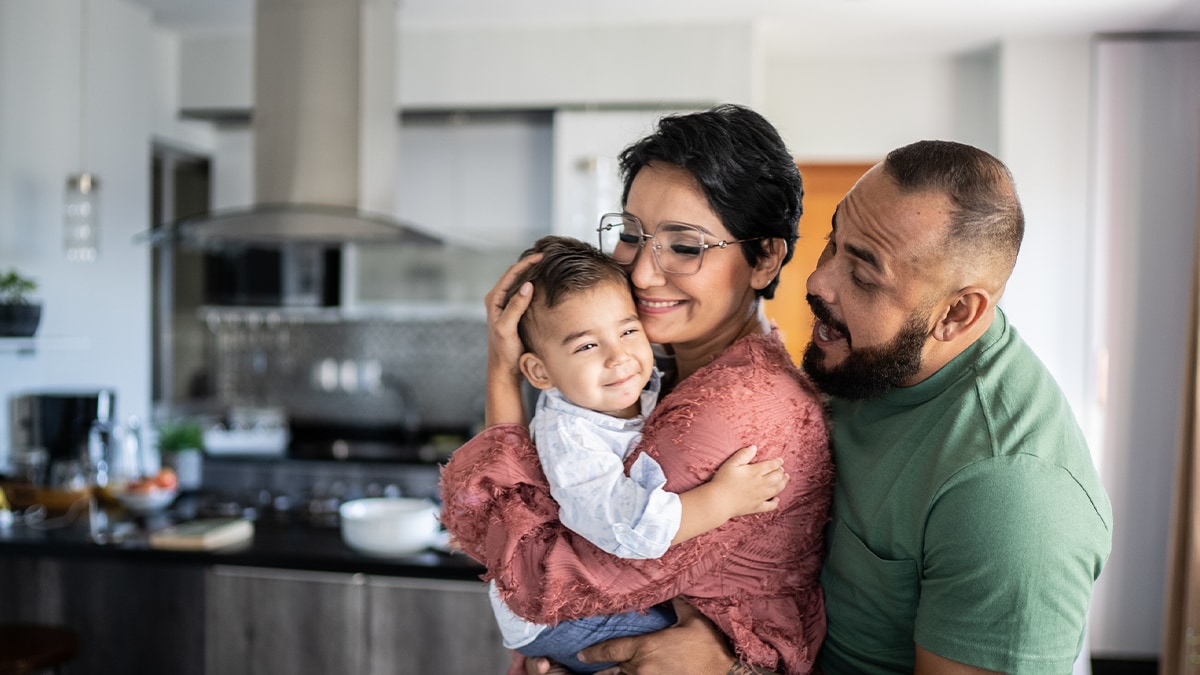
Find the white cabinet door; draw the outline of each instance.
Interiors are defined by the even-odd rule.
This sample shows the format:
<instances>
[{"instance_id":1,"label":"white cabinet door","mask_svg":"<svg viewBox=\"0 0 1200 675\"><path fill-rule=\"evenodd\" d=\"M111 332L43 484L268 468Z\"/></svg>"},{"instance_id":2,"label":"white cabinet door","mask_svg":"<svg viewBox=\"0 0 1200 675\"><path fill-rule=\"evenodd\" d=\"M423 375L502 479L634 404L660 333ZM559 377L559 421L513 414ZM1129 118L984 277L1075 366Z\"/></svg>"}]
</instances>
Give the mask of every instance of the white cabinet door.
<instances>
[{"instance_id":1,"label":"white cabinet door","mask_svg":"<svg viewBox=\"0 0 1200 675\"><path fill-rule=\"evenodd\" d=\"M623 185L618 175L617 156L630 144L653 131L659 118L674 111L641 109L594 111L559 110L554 115L554 183L553 232L596 243L595 230L600 214L621 211L621 194Z\"/></svg>"}]
</instances>

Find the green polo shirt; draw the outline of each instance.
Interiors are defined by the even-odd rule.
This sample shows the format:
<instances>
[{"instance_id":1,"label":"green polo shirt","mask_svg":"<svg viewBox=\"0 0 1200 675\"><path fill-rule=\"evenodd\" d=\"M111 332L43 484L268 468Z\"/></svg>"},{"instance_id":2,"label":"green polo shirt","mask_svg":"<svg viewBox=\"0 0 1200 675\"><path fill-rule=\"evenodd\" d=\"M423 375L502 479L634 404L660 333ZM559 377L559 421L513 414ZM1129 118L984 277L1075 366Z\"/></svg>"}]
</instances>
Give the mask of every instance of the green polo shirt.
<instances>
[{"instance_id":1,"label":"green polo shirt","mask_svg":"<svg viewBox=\"0 0 1200 675\"><path fill-rule=\"evenodd\" d=\"M982 338L928 380L869 401L832 400L834 458L838 474L823 577L829 632L818 662L826 675L912 672L915 643L940 656L987 669L1015 673L1069 673L1081 646L1090 593L1111 548L1111 507L1073 413L1052 377L998 309L996 319Z\"/></svg>"}]
</instances>

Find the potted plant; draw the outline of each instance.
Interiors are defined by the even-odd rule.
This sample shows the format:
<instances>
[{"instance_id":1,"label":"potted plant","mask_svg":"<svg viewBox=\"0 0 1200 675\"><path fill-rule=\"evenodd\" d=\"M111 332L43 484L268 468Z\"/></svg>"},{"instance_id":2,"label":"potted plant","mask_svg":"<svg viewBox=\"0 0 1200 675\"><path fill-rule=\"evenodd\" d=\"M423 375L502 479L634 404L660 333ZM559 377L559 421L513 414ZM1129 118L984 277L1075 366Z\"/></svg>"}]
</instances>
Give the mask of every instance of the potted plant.
<instances>
[{"instance_id":1,"label":"potted plant","mask_svg":"<svg viewBox=\"0 0 1200 675\"><path fill-rule=\"evenodd\" d=\"M202 455L204 448L204 433L200 424L191 420L177 420L159 424L157 431L157 445L164 465L175 470L180 490L197 490L202 484Z\"/></svg>"},{"instance_id":2,"label":"potted plant","mask_svg":"<svg viewBox=\"0 0 1200 675\"><path fill-rule=\"evenodd\" d=\"M31 337L36 333L41 317L41 304L32 301L30 296L37 288L37 283L30 278L23 276L14 268L7 272L0 274L0 337Z\"/></svg>"}]
</instances>

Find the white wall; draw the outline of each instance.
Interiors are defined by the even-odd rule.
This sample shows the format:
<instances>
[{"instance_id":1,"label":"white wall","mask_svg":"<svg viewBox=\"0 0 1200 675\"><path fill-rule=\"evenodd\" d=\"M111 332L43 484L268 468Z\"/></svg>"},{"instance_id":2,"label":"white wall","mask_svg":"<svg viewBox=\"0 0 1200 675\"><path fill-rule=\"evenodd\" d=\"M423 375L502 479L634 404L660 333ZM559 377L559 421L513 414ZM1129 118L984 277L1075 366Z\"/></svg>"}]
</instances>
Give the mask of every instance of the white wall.
<instances>
[{"instance_id":1,"label":"white wall","mask_svg":"<svg viewBox=\"0 0 1200 675\"><path fill-rule=\"evenodd\" d=\"M1180 442L1181 405L1193 258L1197 247L1197 190L1200 180L1200 35L1188 40L1101 40L1096 56L1097 114L1095 136L1096 188L1093 201L1097 225L1097 281L1091 303L1095 310L1096 347L1109 354L1105 436L1100 458L1101 472L1113 503L1116 521L1113 553L1098 587L1093 620L1093 641L1097 651L1118 654L1157 654L1161 648L1169 515L1177 448Z\"/></svg>"},{"instance_id":2,"label":"white wall","mask_svg":"<svg viewBox=\"0 0 1200 675\"><path fill-rule=\"evenodd\" d=\"M725 101L753 103L759 65L754 30L750 23L737 23L535 29L484 29L466 30L402 29L398 38L397 103L408 109L549 108L563 105L596 106L675 103L691 105ZM181 75L183 108L198 110L250 110L253 100L252 37L240 35L195 35L183 42Z\"/></svg>"},{"instance_id":3,"label":"white wall","mask_svg":"<svg viewBox=\"0 0 1200 675\"><path fill-rule=\"evenodd\" d=\"M183 119L180 115L180 77L182 41L178 36L160 31L154 31L151 38L151 47L153 51L151 58L150 102L153 133L157 139L196 154L206 154L212 151L215 140L213 126L209 123Z\"/></svg>"},{"instance_id":4,"label":"white wall","mask_svg":"<svg viewBox=\"0 0 1200 675\"><path fill-rule=\"evenodd\" d=\"M180 107L186 110L248 110L253 104L253 38L248 34L206 35L183 40L180 49L180 68L178 75L180 82Z\"/></svg>"},{"instance_id":5,"label":"white wall","mask_svg":"<svg viewBox=\"0 0 1200 675\"><path fill-rule=\"evenodd\" d=\"M7 399L16 391L110 387L117 389L119 415L148 416L150 393L149 258L146 246L135 244L132 237L148 228L150 139L155 130L167 137L176 132L155 111L174 109L174 103L155 101L155 59L163 55L146 11L117 0L91 0L86 59L86 157L80 158L79 96L80 3L70 0L0 0L0 269L15 265L39 282L44 309L39 336L70 338L67 350L44 349L29 357L0 352L0 399L6 404L0 418L0 461L8 457ZM99 259L92 263L68 263L63 255L61 207L66 176L82 165L101 177Z\"/></svg>"},{"instance_id":6,"label":"white wall","mask_svg":"<svg viewBox=\"0 0 1200 675\"><path fill-rule=\"evenodd\" d=\"M1000 52L1000 155L1013 173L1026 216L1026 232L1018 262L1001 303L1021 334L1052 372L1082 423L1085 393L1084 370L1095 365L1082 348L1087 342L1088 195L1091 46L1087 37L1005 42Z\"/></svg>"},{"instance_id":7,"label":"white wall","mask_svg":"<svg viewBox=\"0 0 1200 675\"><path fill-rule=\"evenodd\" d=\"M248 206L254 203L254 157L253 134L249 124L239 124L222 126L214 131L215 139L211 167L211 209L218 210Z\"/></svg>"},{"instance_id":8,"label":"white wall","mask_svg":"<svg viewBox=\"0 0 1200 675\"><path fill-rule=\"evenodd\" d=\"M791 57L768 59L763 112L779 129L797 160L816 162L824 161L877 162L891 149L918 140L932 138L952 139L955 134L955 67L953 59L935 56L907 56L886 60L867 60L849 57L818 59Z\"/></svg>"},{"instance_id":9,"label":"white wall","mask_svg":"<svg viewBox=\"0 0 1200 675\"><path fill-rule=\"evenodd\" d=\"M753 103L755 72L754 28L746 23L695 24L674 23L669 25L601 26L550 29L446 30L404 30L400 37L399 101L406 107L504 106L533 107L564 104L697 103L724 101Z\"/></svg>"}]
</instances>

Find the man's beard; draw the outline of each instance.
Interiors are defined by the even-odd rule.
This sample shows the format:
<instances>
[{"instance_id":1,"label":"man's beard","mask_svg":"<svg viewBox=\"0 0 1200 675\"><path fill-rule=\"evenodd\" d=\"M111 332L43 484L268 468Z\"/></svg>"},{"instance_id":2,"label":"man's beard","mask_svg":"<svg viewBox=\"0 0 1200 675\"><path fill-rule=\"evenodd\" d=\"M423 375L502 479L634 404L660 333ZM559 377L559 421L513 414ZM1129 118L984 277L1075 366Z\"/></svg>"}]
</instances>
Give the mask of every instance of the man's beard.
<instances>
[{"instance_id":1,"label":"man's beard","mask_svg":"<svg viewBox=\"0 0 1200 675\"><path fill-rule=\"evenodd\" d=\"M877 398L892 389L900 386L918 372L922 363L922 350L928 336L927 317L922 317L922 311L913 312L895 337L885 345L853 349L847 326L834 320L828 307L817 297L809 295L808 300L814 314L819 320L842 333L849 349L849 354L843 362L828 369L822 364L824 351L814 342L809 343L803 357L803 368L822 391L832 396L852 400Z\"/></svg>"}]
</instances>

